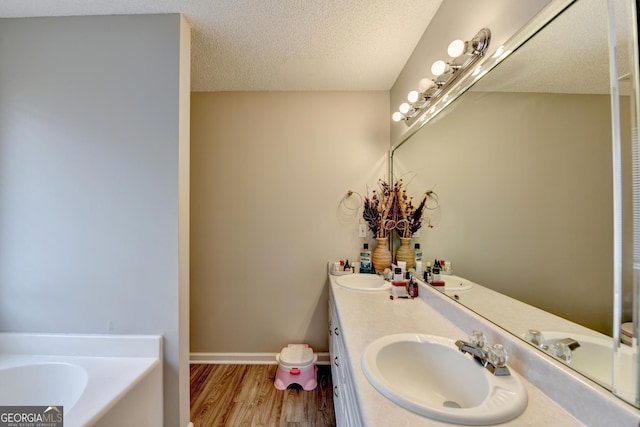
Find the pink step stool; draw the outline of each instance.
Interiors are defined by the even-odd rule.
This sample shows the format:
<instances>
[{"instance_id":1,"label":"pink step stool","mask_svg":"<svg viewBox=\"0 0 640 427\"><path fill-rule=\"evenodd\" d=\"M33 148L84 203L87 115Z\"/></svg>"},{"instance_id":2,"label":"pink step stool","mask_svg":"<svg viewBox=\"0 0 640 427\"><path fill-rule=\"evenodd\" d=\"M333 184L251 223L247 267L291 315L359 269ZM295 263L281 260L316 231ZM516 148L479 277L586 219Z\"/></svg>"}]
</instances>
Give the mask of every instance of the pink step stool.
<instances>
[{"instance_id":1,"label":"pink step stool","mask_svg":"<svg viewBox=\"0 0 640 427\"><path fill-rule=\"evenodd\" d=\"M314 390L317 385L317 368L315 364L318 356L314 354L312 349L306 344L290 344L284 348L276 357L278 365L274 383L275 388L279 390L284 390L292 384L298 384L306 391Z\"/></svg>"}]
</instances>

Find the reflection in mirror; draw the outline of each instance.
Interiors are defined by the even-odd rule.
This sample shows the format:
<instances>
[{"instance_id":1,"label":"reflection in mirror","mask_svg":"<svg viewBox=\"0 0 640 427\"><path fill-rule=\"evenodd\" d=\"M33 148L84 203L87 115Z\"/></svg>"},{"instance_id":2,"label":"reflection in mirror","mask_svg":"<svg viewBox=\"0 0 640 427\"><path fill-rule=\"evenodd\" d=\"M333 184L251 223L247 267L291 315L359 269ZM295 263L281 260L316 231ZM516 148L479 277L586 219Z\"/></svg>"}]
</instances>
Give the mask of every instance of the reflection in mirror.
<instances>
[{"instance_id":1,"label":"reflection in mirror","mask_svg":"<svg viewBox=\"0 0 640 427\"><path fill-rule=\"evenodd\" d=\"M599 0L578 0L471 88L392 152L393 179L403 178L411 187L436 190L440 199L439 216L431 219L434 227L413 238L423 249L425 261L444 259L451 261L454 274L478 285L455 293L458 301L522 338L532 329L543 330L556 339L583 337L584 345L570 349L575 357L555 357L610 389L612 377L614 322L614 239L612 131L612 103L609 67L607 2ZM626 44L617 46L621 59L618 69L620 96L622 179L622 322L634 321L632 250L633 242L631 171L639 166L631 163L632 86L625 56ZM605 362L571 363L571 359L581 361L588 348L606 351ZM628 374L630 384L618 385L618 395L635 403L635 375ZM625 362L633 369L635 346L624 349Z\"/></svg>"}]
</instances>

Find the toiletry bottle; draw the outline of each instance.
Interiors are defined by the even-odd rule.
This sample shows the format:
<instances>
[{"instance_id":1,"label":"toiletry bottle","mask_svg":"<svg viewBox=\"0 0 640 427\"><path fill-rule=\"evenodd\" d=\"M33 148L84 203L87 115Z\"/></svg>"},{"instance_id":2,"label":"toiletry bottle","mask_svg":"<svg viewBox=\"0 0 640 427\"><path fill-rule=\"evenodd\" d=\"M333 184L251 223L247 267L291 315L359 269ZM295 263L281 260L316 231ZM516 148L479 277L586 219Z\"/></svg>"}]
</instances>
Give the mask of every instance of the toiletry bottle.
<instances>
[{"instance_id":1,"label":"toiletry bottle","mask_svg":"<svg viewBox=\"0 0 640 427\"><path fill-rule=\"evenodd\" d=\"M410 298L414 298L418 297L418 284L415 278L416 277L411 277L408 286L408 291Z\"/></svg>"},{"instance_id":2,"label":"toiletry bottle","mask_svg":"<svg viewBox=\"0 0 640 427\"><path fill-rule=\"evenodd\" d=\"M409 294L410 296L410 284L412 279L411 275L409 271L406 271L405 274L406 290L408 295Z\"/></svg>"},{"instance_id":3,"label":"toiletry bottle","mask_svg":"<svg viewBox=\"0 0 640 427\"><path fill-rule=\"evenodd\" d=\"M435 267L432 270L432 282L437 282L441 281L440 273L440 269Z\"/></svg>"},{"instance_id":4,"label":"toiletry bottle","mask_svg":"<svg viewBox=\"0 0 640 427\"><path fill-rule=\"evenodd\" d=\"M414 245L415 261L422 261L423 251L422 253L421 244L419 243L415 243Z\"/></svg>"},{"instance_id":5,"label":"toiletry bottle","mask_svg":"<svg viewBox=\"0 0 640 427\"><path fill-rule=\"evenodd\" d=\"M418 277L422 277L423 273L422 251L420 247L420 243L415 243L414 250L415 255L414 262L414 267L415 273Z\"/></svg>"},{"instance_id":6,"label":"toiletry bottle","mask_svg":"<svg viewBox=\"0 0 640 427\"><path fill-rule=\"evenodd\" d=\"M372 273L371 250L370 252L368 243L364 243L363 248L360 253L360 273Z\"/></svg>"},{"instance_id":7,"label":"toiletry bottle","mask_svg":"<svg viewBox=\"0 0 640 427\"><path fill-rule=\"evenodd\" d=\"M344 271L347 272L351 272L351 267L349 263L348 258L345 262L344 267Z\"/></svg>"},{"instance_id":8,"label":"toiletry bottle","mask_svg":"<svg viewBox=\"0 0 640 427\"><path fill-rule=\"evenodd\" d=\"M402 269L399 267L395 266L394 268L393 275L393 280L396 281L402 281L403 279Z\"/></svg>"},{"instance_id":9,"label":"toiletry bottle","mask_svg":"<svg viewBox=\"0 0 640 427\"><path fill-rule=\"evenodd\" d=\"M429 262L427 262L426 268L424 272L424 281L427 283L431 283L432 281L432 270L431 263Z\"/></svg>"},{"instance_id":10,"label":"toiletry bottle","mask_svg":"<svg viewBox=\"0 0 640 427\"><path fill-rule=\"evenodd\" d=\"M334 273L334 274L339 272L340 270L340 263L337 261L335 261L332 265L332 271L330 272Z\"/></svg>"},{"instance_id":11,"label":"toiletry bottle","mask_svg":"<svg viewBox=\"0 0 640 427\"><path fill-rule=\"evenodd\" d=\"M422 277L423 273L423 265L421 260L417 261L416 260L414 267L415 273L418 277Z\"/></svg>"},{"instance_id":12,"label":"toiletry bottle","mask_svg":"<svg viewBox=\"0 0 640 427\"><path fill-rule=\"evenodd\" d=\"M407 272L406 266L406 262L404 261L397 261L397 266L401 268L402 272L401 270L402 277L404 277L406 270Z\"/></svg>"},{"instance_id":13,"label":"toiletry bottle","mask_svg":"<svg viewBox=\"0 0 640 427\"><path fill-rule=\"evenodd\" d=\"M391 293L393 296L400 297L405 296L407 295L406 282L403 280L398 281L394 280L391 283Z\"/></svg>"},{"instance_id":14,"label":"toiletry bottle","mask_svg":"<svg viewBox=\"0 0 640 427\"><path fill-rule=\"evenodd\" d=\"M404 279L405 275L402 275L400 267L394 267L394 278L391 282L391 292L393 296L400 297L400 296L407 297L407 289L408 281Z\"/></svg>"}]
</instances>

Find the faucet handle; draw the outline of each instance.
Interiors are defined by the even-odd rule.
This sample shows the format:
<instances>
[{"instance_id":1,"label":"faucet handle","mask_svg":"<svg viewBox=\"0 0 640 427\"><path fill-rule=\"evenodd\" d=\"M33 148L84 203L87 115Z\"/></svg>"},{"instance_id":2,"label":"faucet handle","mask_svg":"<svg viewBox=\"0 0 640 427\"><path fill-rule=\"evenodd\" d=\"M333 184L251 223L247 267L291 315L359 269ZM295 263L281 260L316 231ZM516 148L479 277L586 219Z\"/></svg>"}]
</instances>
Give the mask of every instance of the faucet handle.
<instances>
[{"instance_id":1,"label":"faucet handle","mask_svg":"<svg viewBox=\"0 0 640 427\"><path fill-rule=\"evenodd\" d=\"M530 329L525 336L525 340L529 341L530 342L534 345L538 347L543 347L544 345L545 339L543 335L539 330L535 329Z\"/></svg>"},{"instance_id":2,"label":"faucet handle","mask_svg":"<svg viewBox=\"0 0 640 427\"><path fill-rule=\"evenodd\" d=\"M479 348L484 350L487 344L486 342L486 338L483 332L478 330L473 330L470 336L470 343L478 347Z\"/></svg>"},{"instance_id":3,"label":"faucet handle","mask_svg":"<svg viewBox=\"0 0 640 427\"><path fill-rule=\"evenodd\" d=\"M567 343L560 341L556 341L551 345L550 349L550 353L555 356L567 363L571 363L572 359L572 353L571 349Z\"/></svg>"},{"instance_id":4,"label":"faucet handle","mask_svg":"<svg viewBox=\"0 0 640 427\"><path fill-rule=\"evenodd\" d=\"M495 344L487 351L487 360L496 367L500 367L506 365L508 360L508 355L506 350L502 344Z\"/></svg>"},{"instance_id":5,"label":"faucet handle","mask_svg":"<svg viewBox=\"0 0 640 427\"><path fill-rule=\"evenodd\" d=\"M506 349L500 344L495 344L490 348L486 347L486 339L484 335L481 331L474 330L470 336L470 343L459 340L455 343L461 352L466 353L470 353L476 361L486 368L492 373L497 376L509 376L510 372L506 365L508 358Z\"/></svg>"}]
</instances>

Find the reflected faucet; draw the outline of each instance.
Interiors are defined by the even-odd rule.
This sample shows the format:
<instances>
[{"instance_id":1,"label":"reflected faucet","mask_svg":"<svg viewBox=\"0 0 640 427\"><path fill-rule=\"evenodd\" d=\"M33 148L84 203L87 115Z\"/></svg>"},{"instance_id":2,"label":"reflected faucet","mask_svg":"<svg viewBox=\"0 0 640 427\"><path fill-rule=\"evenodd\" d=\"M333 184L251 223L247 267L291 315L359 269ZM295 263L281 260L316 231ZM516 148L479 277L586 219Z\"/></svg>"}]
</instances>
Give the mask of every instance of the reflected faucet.
<instances>
[{"instance_id":1,"label":"reflected faucet","mask_svg":"<svg viewBox=\"0 0 640 427\"><path fill-rule=\"evenodd\" d=\"M535 329L530 329L525 336L525 339L543 350L567 363L571 363L573 355L573 351L577 349L580 345L578 341L570 337L545 340L544 337L540 331Z\"/></svg>"},{"instance_id":2,"label":"reflected faucet","mask_svg":"<svg viewBox=\"0 0 640 427\"><path fill-rule=\"evenodd\" d=\"M477 362L487 369L493 374L497 376L506 376L510 375L510 370L506 367L507 357L507 352L501 344L495 344L490 348L485 345L486 341L483 333L479 331L474 330L470 338L471 343L461 340L457 340L455 344L461 352L471 354Z\"/></svg>"}]
</instances>

